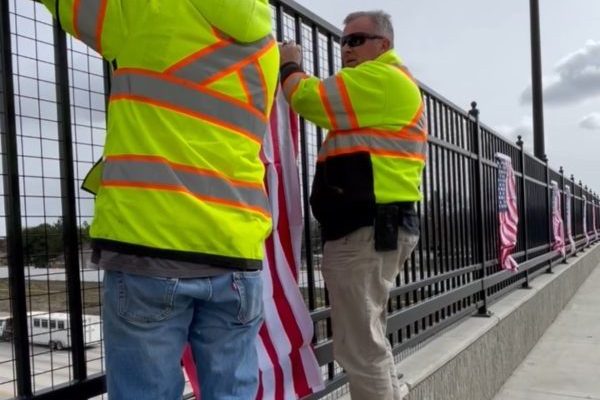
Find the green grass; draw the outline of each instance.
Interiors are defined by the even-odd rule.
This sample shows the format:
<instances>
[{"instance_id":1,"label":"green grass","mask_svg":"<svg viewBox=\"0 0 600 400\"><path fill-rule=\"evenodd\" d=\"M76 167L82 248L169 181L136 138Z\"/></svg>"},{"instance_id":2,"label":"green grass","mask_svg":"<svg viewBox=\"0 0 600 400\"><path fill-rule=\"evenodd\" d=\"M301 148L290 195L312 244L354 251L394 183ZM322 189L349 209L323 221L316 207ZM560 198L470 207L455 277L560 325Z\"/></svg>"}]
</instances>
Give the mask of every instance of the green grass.
<instances>
[{"instance_id":1,"label":"green grass","mask_svg":"<svg viewBox=\"0 0 600 400\"><path fill-rule=\"evenodd\" d=\"M68 312L68 302L66 282L62 281L36 281L32 280L26 282L27 308L28 311ZM100 313L101 283L82 283L81 284L82 289L81 292L84 314L99 315ZM10 297L8 279L0 279L0 313L6 314L10 312Z\"/></svg>"}]
</instances>

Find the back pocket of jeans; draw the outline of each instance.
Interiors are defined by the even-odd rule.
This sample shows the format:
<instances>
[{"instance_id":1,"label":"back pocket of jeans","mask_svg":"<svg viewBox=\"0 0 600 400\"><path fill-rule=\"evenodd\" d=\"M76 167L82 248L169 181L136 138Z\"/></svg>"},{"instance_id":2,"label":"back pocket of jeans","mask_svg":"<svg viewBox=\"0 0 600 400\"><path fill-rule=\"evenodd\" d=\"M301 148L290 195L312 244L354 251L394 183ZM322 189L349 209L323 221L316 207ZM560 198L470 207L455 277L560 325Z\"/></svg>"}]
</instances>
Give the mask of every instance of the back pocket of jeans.
<instances>
[{"instance_id":1,"label":"back pocket of jeans","mask_svg":"<svg viewBox=\"0 0 600 400\"><path fill-rule=\"evenodd\" d=\"M251 271L249 272L237 272L233 274L233 286L238 293L240 302L240 305L238 311L238 319L240 323L245 324L249 323L258 318L261 318L263 313L262 280L261 271Z\"/></svg>"},{"instance_id":2,"label":"back pocket of jeans","mask_svg":"<svg viewBox=\"0 0 600 400\"><path fill-rule=\"evenodd\" d=\"M178 279L148 277L123 273L119 273L118 279L119 291L119 299L118 310L121 317L133 322L140 322L144 323L157 322L166 319L170 314L173 308L174 295Z\"/></svg>"}]
</instances>

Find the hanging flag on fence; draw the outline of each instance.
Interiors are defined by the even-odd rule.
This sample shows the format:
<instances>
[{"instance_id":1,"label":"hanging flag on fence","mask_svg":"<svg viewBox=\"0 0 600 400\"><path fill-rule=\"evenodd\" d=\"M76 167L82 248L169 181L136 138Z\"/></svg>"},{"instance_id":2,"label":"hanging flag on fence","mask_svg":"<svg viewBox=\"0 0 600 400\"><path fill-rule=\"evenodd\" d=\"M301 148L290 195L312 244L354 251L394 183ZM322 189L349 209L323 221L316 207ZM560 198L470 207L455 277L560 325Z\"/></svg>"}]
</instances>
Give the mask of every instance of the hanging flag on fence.
<instances>
[{"instance_id":1,"label":"hanging flag on fence","mask_svg":"<svg viewBox=\"0 0 600 400\"><path fill-rule=\"evenodd\" d=\"M586 242L584 246L588 246L590 242L590 240L587 222L587 200L585 195L582 195L583 203L583 219L582 224Z\"/></svg>"},{"instance_id":2,"label":"hanging flag on fence","mask_svg":"<svg viewBox=\"0 0 600 400\"><path fill-rule=\"evenodd\" d=\"M500 252L499 257L500 265L502 269L514 271L518 271L518 264L510 254L515 248L517 243L518 225L518 212L516 196L515 178L510 157L500 153L495 154L498 167L498 205Z\"/></svg>"},{"instance_id":3,"label":"hanging flag on fence","mask_svg":"<svg viewBox=\"0 0 600 400\"><path fill-rule=\"evenodd\" d=\"M560 190L557 181L551 181L552 191L553 196L552 197L553 200L552 205L552 217L553 235L554 239L552 249L560 251L561 254L564 258L565 253L564 226L562 217L561 196Z\"/></svg>"},{"instance_id":4,"label":"hanging flag on fence","mask_svg":"<svg viewBox=\"0 0 600 400\"><path fill-rule=\"evenodd\" d=\"M260 379L256 400L295 400L319 391L324 388L322 374L312 347L313 323L300 291L298 280L301 262L301 246L303 226L300 182L297 162L298 150L297 146L299 133L297 118L291 111L282 94L279 90L271 115L268 135L266 135L261 153L261 157L265 166L265 183L271 207L273 222L273 230L265 245L265 256L263 274L264 323L260 330L257 345ZM193 377L195 369L191 353L186 350L183 359L184 367L189 377ZM190 382L198 400L201 396L196 380L191 378Z\"/></svg>"},{"instance_id":5,"label":"hanging flag on fence","mask_svg":"<svg viewBox=\"0 0 600 400\"><path fill-rule=\"evenodd\" d=\"M298 279L301 265L301 247L303 227L301 193L297 161L298 151L297 147L299 134L297 116L293 114L285 100L280 89L271 114L270 131L263 144L262 155L266 170L265 181L272 209L273 223L273 233L266 243L264 270L264 290L265 322L259 333L260 339L257 344L258 348L261 380L257 400L294 400L321 390L324 386L321 370L316 359L311 343L313 336L313 323L300 291Z\"/></svg>"},{"instance_id":6,"label":"hanging flag on fence","mask_svg":"<svg viewBox=\"0 0 600 400\"><path fill-rule=\"evenodd\" d=\"M572 203L571 198L571 190L569 185L565 185L565 195L566 199L565 201L566 219L567 237L569 241L570 249L569 253L571 254L574 253L576 248L572 232L572 206L571 208Z\"/></svg>"},{"instance_id":7,"label":"hanging flag on fence","mask_svg":"<svg viewBox=\"0 0 600 400\"><path fill-rule=\"evenodd\" d=\"M592 200L592 224L594 227L594 239L597 240L598 240L598 230L596 227L596 200Z\"/></svg>"}]
</instances>

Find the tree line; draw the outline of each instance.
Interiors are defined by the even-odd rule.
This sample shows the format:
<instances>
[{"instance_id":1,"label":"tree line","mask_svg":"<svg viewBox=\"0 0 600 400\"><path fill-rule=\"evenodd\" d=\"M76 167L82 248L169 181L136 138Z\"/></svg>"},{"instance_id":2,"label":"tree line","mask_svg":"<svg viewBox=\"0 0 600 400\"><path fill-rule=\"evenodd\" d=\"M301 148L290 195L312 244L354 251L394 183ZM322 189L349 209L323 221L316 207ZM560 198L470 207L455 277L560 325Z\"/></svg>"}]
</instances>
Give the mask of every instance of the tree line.
<instances>
[{"instance_id":1,"label":"tree line","mask_svg":"<svg viewBox=\"0 0 600 400\"><path fill-rule=\"evenodd\" d=\"M41 268L48 268L53 260L60 259L64 253L63 226L63 220L60 219L54 223L43 223L37 226L24 228L22 232L23 236L23 251L25 264ZM78 228L79 247L84 248L89 247L90 238L89 233L90 226L87 222L83 222Z\"/></svg>"}]
</instances>

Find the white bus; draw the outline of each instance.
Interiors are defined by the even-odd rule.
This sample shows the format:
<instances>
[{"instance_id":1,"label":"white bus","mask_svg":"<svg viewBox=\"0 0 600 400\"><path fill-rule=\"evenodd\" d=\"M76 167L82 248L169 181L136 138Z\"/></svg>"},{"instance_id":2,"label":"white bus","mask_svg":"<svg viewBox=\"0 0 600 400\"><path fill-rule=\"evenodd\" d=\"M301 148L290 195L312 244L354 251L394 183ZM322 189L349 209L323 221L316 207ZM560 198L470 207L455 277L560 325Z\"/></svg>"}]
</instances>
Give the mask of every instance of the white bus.
<instances>
[{"instance_id":1,"label":"white bus","mask_svg":"<svg viewBox=\"0 0 600 400\"><path fill-rule=\"evenodd\" d=\"M3 341L10 341L12 338L12 334L13 330L12 325L12 317L3 313L1 314L0 315L0 340Z\"/></svg>"},{"instance_id":2,"label":"white bus","mask_svg":"<svg viewBox=\"0 0 600 400\"><path fill-rule=\"evenodd\" d=\"M52 349L61 350L71 346L70 337L70 322L68 314L59 312L50 313L41 311L28 312L29 330L32 343L47 345ZM84 342L87 347L97 343L101 340L101 332L100 317L95 315L83 315L84 333Z\"/></svg>"}]
</instances>

